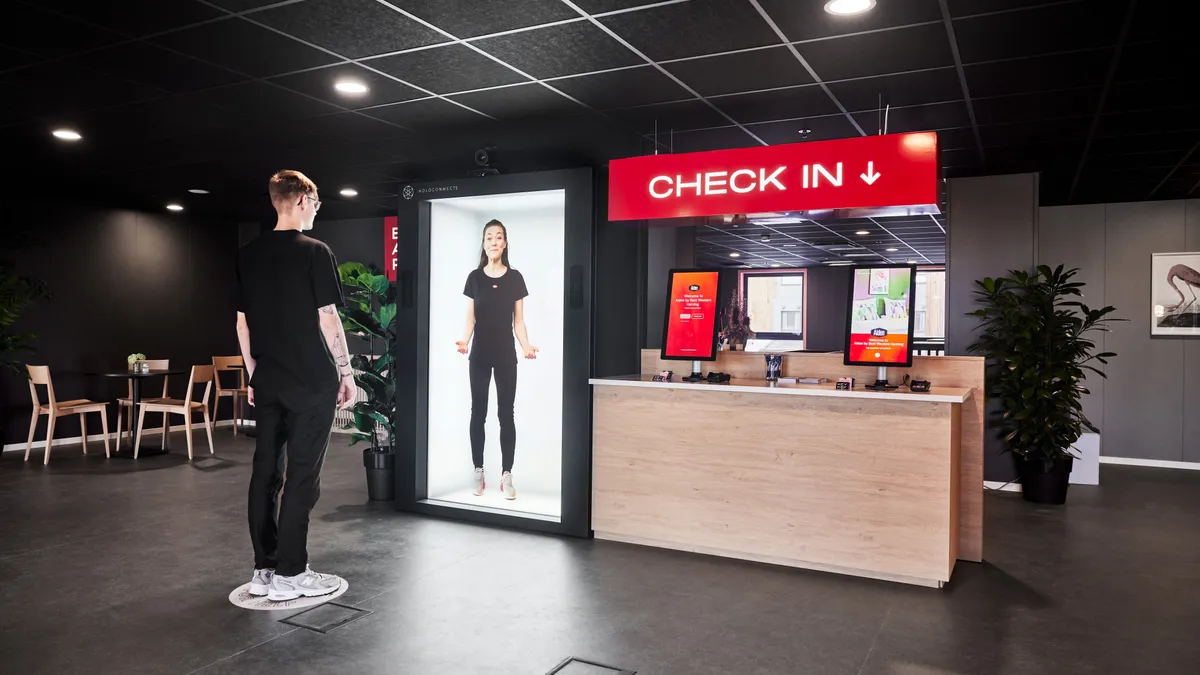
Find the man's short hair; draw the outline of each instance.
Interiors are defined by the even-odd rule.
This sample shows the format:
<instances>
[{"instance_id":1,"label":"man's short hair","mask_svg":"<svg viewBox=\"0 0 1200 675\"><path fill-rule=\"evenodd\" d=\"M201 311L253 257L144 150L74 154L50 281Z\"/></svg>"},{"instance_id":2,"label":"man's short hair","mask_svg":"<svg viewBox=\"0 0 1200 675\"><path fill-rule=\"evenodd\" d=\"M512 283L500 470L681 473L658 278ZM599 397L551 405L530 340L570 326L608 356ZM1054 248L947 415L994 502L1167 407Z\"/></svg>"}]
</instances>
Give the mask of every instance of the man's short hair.
<instances>
[{"instance_id":1,"label":"man's short hair","mask_svg":"<svg viewBox=\"0 0 1200 675\"><path fill-rule=\"evenodd\" d=\"M269 181L269 195L274 206L278 209L282 208L289 209L296 204L303 195L314 195L317 191L317 186L306 175L294 170L283 170L274 174Z\"/></svg>"}]
</instances>

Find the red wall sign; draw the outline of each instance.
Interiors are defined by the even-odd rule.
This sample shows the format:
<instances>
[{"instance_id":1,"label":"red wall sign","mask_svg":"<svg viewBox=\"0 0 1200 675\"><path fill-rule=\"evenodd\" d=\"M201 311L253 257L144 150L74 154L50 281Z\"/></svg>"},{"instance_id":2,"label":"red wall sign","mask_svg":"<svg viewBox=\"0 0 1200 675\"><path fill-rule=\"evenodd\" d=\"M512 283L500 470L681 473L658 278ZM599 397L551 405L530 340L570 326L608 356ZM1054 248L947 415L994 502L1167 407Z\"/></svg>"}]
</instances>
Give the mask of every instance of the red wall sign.
<instances>
[{"instance_id":1,"label":"red wall sign","mask_svg":"<svg viewBox=\"0 0 1200 675\"><path fill-rule=\"evenodd\" d=\"M387 274L389 281L396 282L397 271L398 249L398 217L393 216L389 217L385 217L385 253L384 257Z\"/></svg>"},{"instance_id":2,"label":"red wall sign","mask_svg":"<svg viewBox=\"0 0 1200 675\"><path fill-rule=\"evenodd\" d=\"M694 153L653 155L610 161L608 220L629 220L823 209L922 205L937 203L937 137L933 131Z\"/></svg>"}]
</instances>

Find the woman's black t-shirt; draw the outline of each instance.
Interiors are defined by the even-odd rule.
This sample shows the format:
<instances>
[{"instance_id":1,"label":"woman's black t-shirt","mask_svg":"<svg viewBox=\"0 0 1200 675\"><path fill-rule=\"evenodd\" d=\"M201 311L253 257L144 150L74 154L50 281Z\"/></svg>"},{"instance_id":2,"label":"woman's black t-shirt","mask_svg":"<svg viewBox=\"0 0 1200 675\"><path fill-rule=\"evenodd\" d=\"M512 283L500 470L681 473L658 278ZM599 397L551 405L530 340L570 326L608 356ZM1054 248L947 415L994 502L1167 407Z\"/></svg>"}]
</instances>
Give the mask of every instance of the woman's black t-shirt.
<instances>
[{"instance_id":1,"label":"woman's black t-shirt","mask_svg":"<svg viewBox=\"0 0 1200 675\"><path fill-rule=\"evenodd\" d=\"M527 296L528 292L524 279L517 270L510 268L501 276L497 278L488 277L482 269L477 269L468 274L463 294L473 299L475 324L470 356L472 360L481 359L489 363L502 363L506 360L517 361L513 329L515 302Z\"/></svg>"}]
</instances>

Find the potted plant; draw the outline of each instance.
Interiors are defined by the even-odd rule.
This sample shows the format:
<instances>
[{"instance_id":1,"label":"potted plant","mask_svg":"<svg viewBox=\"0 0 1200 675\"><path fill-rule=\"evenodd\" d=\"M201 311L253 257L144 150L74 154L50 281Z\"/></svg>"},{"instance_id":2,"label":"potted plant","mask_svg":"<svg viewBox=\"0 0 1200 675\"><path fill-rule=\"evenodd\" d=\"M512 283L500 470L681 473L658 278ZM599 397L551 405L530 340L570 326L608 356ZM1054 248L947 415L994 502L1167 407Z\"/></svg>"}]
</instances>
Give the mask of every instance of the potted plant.
<instances>
[{"instance_id":1,"label":"potted plant","mask_svg":"<svg viewBox=\"0 0 1200 675\"><path fill-rule=\"evenodd\" d=\"M15 373L25 373L23 365L18 359L21 354L35 352L31 342L37 336L32 333L13 332L11 328L26 309L38 300L50 297L50 293L41 281L18 273L13 262L6 260L0 260L0 365ZM12 249L33 243L28 237L18 234L7 248Z\"/></svg>"},{"instance_id":2,"label":"potted plant","mask_svg":"<svg viewBox=\"0 0 1200 675\"><path fill-rule=\"evenodd\" d=\"M752 335L750 328L750 319L746 303L740 298L738 292L734 291L731 296L729 303L722 314L722 336L727 342L731 351L736 351L739 345L743 345Z\"/></svg>"},{"instance_id":3,"label":"potted plant","mask_svg":"<svg viewBox=\"0 0 1200 675\"><path fill-rule=\"evenodd\" d=\"M967 314L980 319L979 336L968 350L988 357L987 396L1000 400L1003 406L992 414L992 426L1013 455L1025 500L1039 503L1064 504L1073 460L1070 448L1086 430L1099 431L1082 413L1082 395L1089 393L1082 382L1087 370L1105 377L1091 362L1106 363L1115 353L1099 352L1089 335L1093 331L1107 331L1113 307L1093 309L1073 298L1082 297L1083 283L1071 281L1079 270L1060 267L1039 266L1034 273L1010 269L1009 277L977 279L974 293L981 308Z\"/></svg>"},{"instance_id":4,"label":"potted plant","mask_svg":"<svg viewBox=\"0 0 1200 675\"><path fill-rule=\"evenodd\" d=\"M345 332L367 342L369 353L354 355L351 360L356 384L365 394L365 398L354 403L350 409L353 419L345 428L352 431L351 446L363 441L370 441L370 446L362 451L367 476L368 498L377 501L390 501L394 499L394 464L396 388L392 369L396 339L394 320L396 313L395 288L377 268L354 262L339 264L340 281L349 291L341 315Z\"/></svg>"},{"instance_id":5,"label":"potted plant","mask_svg":"<svg viewBox=\"0 0 1200 675\"><path fill-rule=\"evenodd\" d=\"M138 370L139 366L138 364L146 359L145 355L141 353L132 353L127 356L127 363L130 371L134 371Z\"/></svg>"}]
</instances>

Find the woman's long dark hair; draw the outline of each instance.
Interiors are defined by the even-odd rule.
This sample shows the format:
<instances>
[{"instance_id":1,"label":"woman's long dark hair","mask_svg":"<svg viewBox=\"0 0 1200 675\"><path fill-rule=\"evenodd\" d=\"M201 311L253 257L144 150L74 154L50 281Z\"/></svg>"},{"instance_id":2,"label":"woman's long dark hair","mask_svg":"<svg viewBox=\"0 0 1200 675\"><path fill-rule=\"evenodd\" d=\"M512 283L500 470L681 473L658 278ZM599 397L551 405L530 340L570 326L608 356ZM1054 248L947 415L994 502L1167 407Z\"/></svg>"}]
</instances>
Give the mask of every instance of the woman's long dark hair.
<instances>
[{"instance_id":1,"label":"woman's long dark hair","mask_svg":"<svg viewBox=\"0 0 1200 675\"><path fill-rule=\"evenodd\" d=\"M493 219L486 224L483 229L479 264L478 268L482 269L488 264L488 257L486 249L486 234L488 229L495 226L500 228L504 238L505 246L502 252L501 261L506 268L510 268L509 259L509 242L506 228L501 221Z\"/></svg>"}]
</instances>

